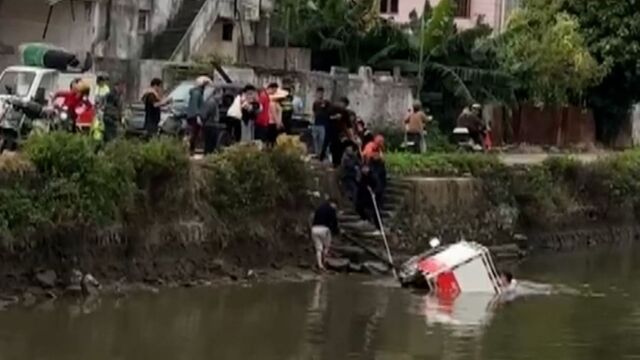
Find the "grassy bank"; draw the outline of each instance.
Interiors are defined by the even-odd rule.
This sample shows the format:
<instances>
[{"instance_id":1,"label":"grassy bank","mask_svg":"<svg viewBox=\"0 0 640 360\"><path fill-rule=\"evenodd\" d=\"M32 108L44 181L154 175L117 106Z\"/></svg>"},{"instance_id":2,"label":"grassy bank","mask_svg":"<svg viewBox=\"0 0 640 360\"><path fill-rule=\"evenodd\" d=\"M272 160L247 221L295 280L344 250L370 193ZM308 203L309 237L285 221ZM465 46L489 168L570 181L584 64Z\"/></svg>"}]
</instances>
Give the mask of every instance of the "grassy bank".
<instances>
[{"instance_id":1,"label":"grassy bank","mask_svg":"<svg viewBox=\"0 0 640 360\"><path fill-rule=\"evenodd\" d=\"M71 237L81 239L109 227L121 227L127 242L144 244L146 235L154 225L189 221L205 224L206 233L201 235L222 250L233 243L234 239L256 238L261 241L276 241L279 221L261 214L271 211L271 215L283 217L284 212L304 208L309 175L296 143L286 139L272 151L261 151L251 146L238 146L196 162L191 162L182 145L171 139L158 139L147 142L120 139L99 150L89 138L62 133L31 137L21 154L0 156L0 241L5 248L32 247Z\"/></svg>"}]
</instances>

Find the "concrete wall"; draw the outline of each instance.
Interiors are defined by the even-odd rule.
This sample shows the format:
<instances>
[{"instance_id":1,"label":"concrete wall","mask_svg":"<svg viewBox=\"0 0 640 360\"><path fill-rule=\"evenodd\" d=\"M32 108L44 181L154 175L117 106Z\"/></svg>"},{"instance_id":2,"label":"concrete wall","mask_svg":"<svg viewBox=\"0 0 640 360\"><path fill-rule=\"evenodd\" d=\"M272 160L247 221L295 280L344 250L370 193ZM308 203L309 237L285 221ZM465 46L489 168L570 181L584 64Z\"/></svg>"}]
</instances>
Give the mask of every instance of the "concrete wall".
<instances>
[{"instance_id":1,"label":"concrete wall","mask_svg":"<svg viewBox=\"0 0 640 360\"><path fill-rule=\"evenodd\" d=\"M197 53L200 55L214 54L227 59L229 63L234 63L238 61L239 54L238 54L241 32L238 23L234 24L233 35L233 41L224 41L222 38L222 31L225 20L217 20L206 36L205 39ZM244 23L242 31L245 36L245 40L252 40L252 34L246 34L245 30L249 31L250 27Z\"/></svg>"},{"instance_id":2,"label":"concrete wall","mask_svg":"<svg viewBox=\"0 0 640 360\"><path fill-rule=\"evenodd\" d=\"M404 179L409 184L405 193L403 204L397 215L389 224L390 229L401 230L398 235L392 236L392 243L401 244L416 251L424 251L430 239L436 237L445 243L450 243L465 239L479 242L486 245L497 245L511 242L515 229L519 213L517 209L504 206L495 206L487 196L484 185L481 180L472 178L443 178L413 177Z\"/></svg>"},{"instance_id":3,"label":"concrete wall","mask_svg":"<svg viewBox=\"0 0 640 360\"><path fill-rule=\"evenodd\" d=\"M311 114L311 109L314 98L315 89L320 85L326 89L327 98L334 99L338 96L347 96L351 102L351 108L366 121L370 123L375 127L402 126L402 119L413 102L413 98L411 84L405 81L395 81L389 76L372 75L369 68L362 68L359 74L339 75L337 71L333 73L302 71L261 70L245 67L223 67L233 81L242 84L253 84L260 87L272 82L285 83L292 83L296 94L302 97L305 104L306 112ZM188 66L188 64L154 60L130 60L98 59L96 66L97 70L108 72L115 79L125 79L129 89L127 98L131 101L137 100L143 91L154 77L159 77L164 79L169 87L176 80L169 77L170 73L167 69L172 66ZM215 81L223 81L220 77L214 75Z\"/></svg>"},{"instance_id":4,"label":"concrete wall","mask_svg":"<svg viewBox=\"0 0 640 360\"><path fill-rule=\"evenodd\" d=\"M69 2L65 1L54 6L48 30L45 39L43 35L49 7L46 1L40 0L13 0L0 2L0 47L8 47L16 49L19 44L26 42L42 41L50 42L74 51L89 50L98 30L94 27L94 20L95 2L78 1L74 2L75 20L73 20Z\"/></svg>"},{"instance_id":5,"label":"concrete wall","mask_svg":"<svg viewBox=\"0 0 640 360\"><path fill-rule=\"evenodd\" d=\"M151 19L150 28L151 33L158 33L166 28L168 22L173 15L177 13L184 0L155 0L151 2L151 11L153 15Z\"/></svg>"},{"instance_id":6,"label":"concrete wall","mask_svg":"<svg viewBox=\"0 0 640 360\"><path fill-rule=\"evenodd\" d=\"M246 55L246 60L242 52L240 57L243 63L254 66L276 69L280 68L284 70L284 61L285 53L284 48L267 47L257 46L245 47ZM287 51L287 69L291 70L306 71L311 70L311 50L306 48L289 48Z\"/></svg>"},{"instance_id":7,"label":"concrete wall","mask_svg":"<svg viewBox=\"0 0 640 360\"><path fill-rule=\"evenodd\" d=\"M311 114L311 107L314 100L315 89L320 85L325 88L327 98L335 99L340 96L349 97L351 109L374 127L378 128L392 126L402 126L402 122L407 110L412 104L414 100L411 85L404 81L394 81L391 77L374 75L369 68L361 68L359 74L350 74L346 76L339 76L335 70L331 73L302 71L290 72L263 70L257 71L255 85L262 86L274 81L282 84L286 82L293 82L296 93L303 98L307 112Z\"/></svg>"},{"instance_id":8,"label":"concrete wall","mask_svg":"<svg viewBox=\"0 0 640 360\"><path fill-rule=\"evenodd\" d=\"M0 68L15 62L15 58L6 55L14 55L19 44L27 42L48 42L75 51L94 51L95 56L113 58L136 58L140 56L144 43L165 28L169 19L178 11L183 0L112 0L110 28L107 28L108 1L74 1L75 20L73 16L69 1L61 1L54 6L46 37L42 39L49 7L45 0L2 0L0 4ZM149 29L145 32L138 31L138 16L141 9L149 13Z\"/></svg>"}]
</instances>

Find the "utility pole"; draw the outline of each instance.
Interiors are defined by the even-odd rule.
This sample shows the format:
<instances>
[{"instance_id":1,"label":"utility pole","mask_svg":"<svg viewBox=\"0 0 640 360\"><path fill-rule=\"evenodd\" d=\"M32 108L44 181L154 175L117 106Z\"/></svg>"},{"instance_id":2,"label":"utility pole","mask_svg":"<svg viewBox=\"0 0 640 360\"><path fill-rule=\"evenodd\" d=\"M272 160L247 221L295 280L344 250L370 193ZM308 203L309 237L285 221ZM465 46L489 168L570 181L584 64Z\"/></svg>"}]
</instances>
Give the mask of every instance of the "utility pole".
<instances>
[{"instance_id":1,"label":"utility pole","mask_svg":"<svg viewBox=\"0 0 640 360\"><path fill-rule=\"evenodd\" d=\"M425 0L425 4L423 7L423 12L421 16L420 39L419 63L417 98L420 99L420 95L422 90L424 73L423 69L424 63L424 41L425 21L425 17L426 1L430 0Z\"/></svg>"},{"instance_id":2,"label":"utility pole","mask_svg":"<svg viewBox=\"0 0 640 360\"><path fill-rule=\"evenodd\" d=\"M289 43L290 21L290 17L291 9L290 4L286 4L285 7L285 23L284 54L284 60L283 67L286 72L288 69L288 53Z\"/></svg>"}]
</instances>

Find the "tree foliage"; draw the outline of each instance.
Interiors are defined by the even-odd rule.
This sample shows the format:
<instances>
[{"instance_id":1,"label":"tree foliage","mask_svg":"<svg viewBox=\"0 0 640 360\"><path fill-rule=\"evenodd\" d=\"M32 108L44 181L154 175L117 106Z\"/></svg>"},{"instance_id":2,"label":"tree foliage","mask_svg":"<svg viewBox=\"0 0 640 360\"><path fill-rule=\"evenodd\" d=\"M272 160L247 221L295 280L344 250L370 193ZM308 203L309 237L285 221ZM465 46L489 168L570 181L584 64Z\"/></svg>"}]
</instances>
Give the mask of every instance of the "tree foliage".
<instances>
[{"instance_id":1,"label":"tree foliage","mask_svg":"<svg viewBox=\"0 0 640 360\"><path fill-rule=\"evenodd\" d=\"M628 113L632 105L640 100L640 0L536 0L543 2L540 6L546 6L545 2L554 1L560 9L570 14L576 18L590 51L597 60L606 65L609 71L601 83L591 89L587 95L588 105L595 110L599 136L601 140L612 140L615 136L623 121L628 118Z\"/></svg>"},{"instance_id":2,"label":"tree foliage","mask_svg":"<svg viewBox=\"0 0 640 360\"><path fill-rule=\"evenodd\" d=\"M539 6L542 1L532 1L524 7L514 12L509 20L506 32L501 35L497 52L502 67L519 80L520 96L527 100L548 103L566 103L578 101L586 89L599 83L605 71L590 54L575 18L553 6Z\"/></svg>"},{"instance_id":3,"label":"tree foliage","mask_svg":"<svg viewBox=\"0 0 640 360\"><path fill-rule=\"evenodd\" d=\"M307 47L320 57L335 58L340 65L353 70L364 63L368 58L387 44L403 41L401 29L382 19L379 15L379 4L377 0L278 0L276 6L273 40L275 44L282 45L288 34L289 45Z\"/></svg>"}]
</instances>

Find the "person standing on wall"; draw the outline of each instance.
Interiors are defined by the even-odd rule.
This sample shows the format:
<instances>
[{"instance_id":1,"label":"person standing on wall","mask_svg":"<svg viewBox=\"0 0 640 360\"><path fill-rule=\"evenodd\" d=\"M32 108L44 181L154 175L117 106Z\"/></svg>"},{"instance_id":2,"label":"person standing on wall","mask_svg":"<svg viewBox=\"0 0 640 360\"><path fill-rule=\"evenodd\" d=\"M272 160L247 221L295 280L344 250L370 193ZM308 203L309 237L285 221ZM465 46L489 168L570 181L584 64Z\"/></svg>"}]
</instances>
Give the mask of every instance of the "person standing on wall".
<instances>
[{"instance_id":1,"label":"person standing on wall","mask_svg":"<svg viewBox=\"0 0 640 360\"><path fill-rule=\"evenodd\" d=\"M425 127L429 120L429 119L423 110L420 102L416 101L413 105L412 109L413 111L408 114L404 121L406 126L407 136L407 141L409 144L409 150L414 153L421 153L423 146L422 142L424 137Z\"/></svg>"},{"instance_id":2,"label":"person standing on wall","mask_svg":"<svg viewBox=\"0 0 640 360\"><path fill-rule=\"evenodd\" d=\"M163 81L158 78L154 78L150 84L150 88L146 90L142 98L145 109L145 115L144 128L146 133L146 137L150 138L158 134L158 128L161 118L161 108L171 102L171 99L163 96Z\"/></svg>"},{"instance_id":3,"label":"person standing on wall","mask_svg":"<svg viewBox=\"0 0 640 360\"><path fill-rule=\"evenodd\" d=\"M254 140L255 124L257 118L261 111L261 106L258 100L256 88L252 85L246 85L238 96L234 100L226 115L241 122L240 141L243 142L250 142Z\"/></svg>"},{"instance_id":4,"label":"person standing on wall","mask_svg":"<svg viewBox=\"0 0 640 360\"><path fill-rule=\"evenodd\" d=\"M282 89L288 93L280 102L282 110L282 130L285 134L289 135L291 134L293 118L294 110L293 101L294 99L291 86L287 86Z\"/></svg>"},{"instance_id":5,"label":"person standing on wall","mask_svg":"<svg viewBox=\"0 0 640 360\"><path fill-rule=\"evenodd\" d=\"M195 86L190 90L187 111L187 119L190 129L190 135L189 148L191 155L195 154L197 144L204 122L204 91L206 87L212 83L212 80L206 76L197 77Z\"/></svg>"},{"instance_id":6,"label":"person standing on wall","mask_svg":"<svg viewBox=\"0 0 640 360\"><path fill-rule=\"evenodd\" d=\"M260 104L261 110L257 117L255 124L255 139L263 142L267 142L268 138L269 129L269 125L272 121L271 120L271 116L272 112L271 107L271 101L270 96L276 93L279 87L277 83L270 83L266 88L261 90L258 95L258 100Z\"/></svg>"},{"instance_id":7,"label":"person standing on wall","mask_svg":"<svg viewBox=\"0 0 640 360\"><path fill-rule=\"evenodd\" d=\"M277 89L274 93L270 95L271 102L270 105L270 120L268 129L267 142L267 147L273 147L276 143L277 138L284 128L283 123L283 108L281 104L288 95L286 91L279 89Z\"/></svg>"},{"instance_id":8,"label":"person standing on wall","mask_svg":"<svg viewBox=\"0 0 640 360\"><path fill-rule=\"evenodd\" d=\"M314 122L312 128L312 133L314 144L314 151L320 161L324 161L329 143L325 143L325 139L330 120L330 111L331 105L329 101L324 98L325 94L325 91L323 87L317 87L315 95L315 100L312 107L314 119Z\"/></svg>"},{"instance_id":9,"label":"person standing on wall","mask_svg":"<svg viewBox=\"0 0 640 360\"><path fill-rule=\"evenodd\" d=\"M101 110L104 108L105 103L107 95L112 91L109 84L109 79L107 75L99 75L96 79L96 86L95 103L97 108Z\"/></svg>"},{"instance_id":10,"label":"person standing on wall","mask_svg":"<svg viewBox=\"0 0 640 360\"><path fill-rule=\"evenodd\" d=\"M124 110L123 99L125 93L126 85L123 81L118 81L105 97L103 111L104 133L104 141L108 142L116 138L117 134L118 124L122 119Z\"/></svg>"},{"instance_id":11,"label":"person standing on wall","mask_svg":"<svg viewBox=\"0 0 640 360\"><path fill-rule=\"evenodd\" d=\"M213 90L209 92L205 91L207 94L203 104L203 114L202 112L203 124L204 150L204 156L212 153L217 149L218 143L220 119L219 105Z\"/></svg>"}]
</instances>

